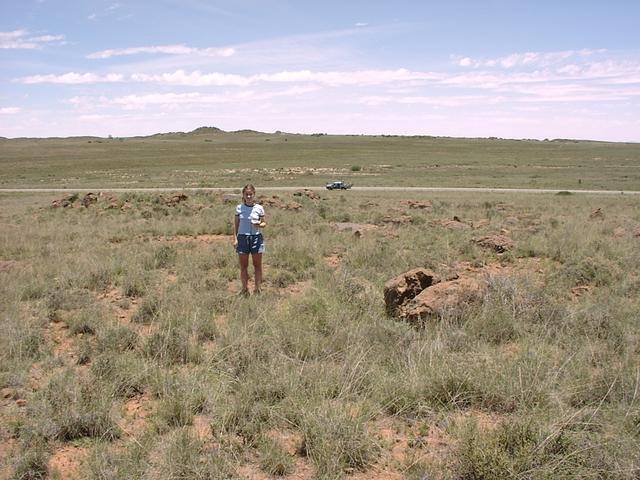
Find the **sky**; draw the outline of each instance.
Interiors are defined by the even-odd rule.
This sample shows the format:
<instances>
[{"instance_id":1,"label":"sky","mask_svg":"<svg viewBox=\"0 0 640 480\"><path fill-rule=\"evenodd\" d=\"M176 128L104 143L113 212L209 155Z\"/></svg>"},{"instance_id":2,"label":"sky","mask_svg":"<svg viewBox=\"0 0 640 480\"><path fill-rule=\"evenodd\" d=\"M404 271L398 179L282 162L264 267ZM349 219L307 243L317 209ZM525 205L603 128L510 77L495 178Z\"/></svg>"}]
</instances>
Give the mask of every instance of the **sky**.
<instances>
[{"instance_id":1,"label":"sky","mask_svg":"<svg viewBox=\"0 0 640 480\"><path fill-rule=\"evenodd\" d=\"M191 130L206 125L229 131L251 129L266 132L415 135L549 139L562 138L640 142L640 2L628 0L446 0L341 0L105 0L0 0L0 136L13 138L92 135L122 137Z\"/></svg>"}]
</instances>

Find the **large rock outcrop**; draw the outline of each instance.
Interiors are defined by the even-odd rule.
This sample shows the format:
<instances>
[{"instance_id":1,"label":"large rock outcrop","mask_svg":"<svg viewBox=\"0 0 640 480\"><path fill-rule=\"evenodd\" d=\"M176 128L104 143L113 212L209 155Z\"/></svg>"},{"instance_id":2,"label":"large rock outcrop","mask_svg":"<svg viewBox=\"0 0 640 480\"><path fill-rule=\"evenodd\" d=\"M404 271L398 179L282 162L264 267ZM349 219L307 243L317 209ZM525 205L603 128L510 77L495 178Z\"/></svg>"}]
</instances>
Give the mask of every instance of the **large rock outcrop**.
<instances>
[{"instance_id":1,"label":"large rock outcrop","mask_svg":"<svg viewBox=\"0 0 640 480\"><path fill-rule=\"evenodd\" d=\"M419 294L425 289L435 284L440 282L440 278L431 270L423 268L415 268L387 281L384 287L384 296L387 313L392 316L397 316L401 315L405 304Z\"/></svg>"},{"instance_id":2,"label":"large rock outcrop","mask_svg":"<svg viewBox=\"0 0 640 480\"><path fill-rule=\"evenodd\" d=\"M471 274L444 280L432 271L424 268L416 268L400 275L386 282L384 289L384 298L388 315L405 320L415 325L422 325L430 318L440 318L446 315L462 310L468 306L481 301L487 289L488 283L484 275L480 274Z\"/></svg>"}]
</instances>

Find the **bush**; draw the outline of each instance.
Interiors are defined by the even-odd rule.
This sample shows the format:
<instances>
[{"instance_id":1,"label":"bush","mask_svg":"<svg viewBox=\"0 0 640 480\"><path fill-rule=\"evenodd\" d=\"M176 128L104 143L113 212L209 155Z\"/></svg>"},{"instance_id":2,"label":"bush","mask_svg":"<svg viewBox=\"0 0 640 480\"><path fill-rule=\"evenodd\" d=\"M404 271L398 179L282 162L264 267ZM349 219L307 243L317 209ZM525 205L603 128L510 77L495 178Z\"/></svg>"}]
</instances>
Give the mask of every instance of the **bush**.
<instances>
[{"instance_id":1,"label":"bush","mask_svg":"<svg viewBox=\"0 0 640 480\"><path fill-rule=\"evenodd\" d=\"M31 425L30 431L41 437L66 441L87 437L98 438L109 440L119 437L120 431L111 416L112 399L109 391L99 384L78 378L70 369L58 374L54 375L44 389L38 393L30 409L30 419L36 423Z\"/></svg>"},{"instance_id":2,"label":"bush","mask_svg":"<svg viewBox=\"0 0 640 480\"><path fill-rule=\"evenodd\" d=\"M275 476L286 476L293 472L294 464L294 459L278 442L267 437L266 437L258 444L258 452L260 459L260 468L267 474Z\"/></svg>"},{"instance_id":3,"label":"bush","mask_svg":"<svg viewBox=\"0 0 640 480\"><path fill-rule=\"evenodd\" d=\"M348 469L365 470L378 456L380 448L369 434L366 427L366 417L361 413L353 414L353 409L344 404L336 402L326 402L314 408L306 407L302 413L302 421L300 427L303 437L303 450L316 466L318 478L335 478Z\"/></svg>"}]
</instances>

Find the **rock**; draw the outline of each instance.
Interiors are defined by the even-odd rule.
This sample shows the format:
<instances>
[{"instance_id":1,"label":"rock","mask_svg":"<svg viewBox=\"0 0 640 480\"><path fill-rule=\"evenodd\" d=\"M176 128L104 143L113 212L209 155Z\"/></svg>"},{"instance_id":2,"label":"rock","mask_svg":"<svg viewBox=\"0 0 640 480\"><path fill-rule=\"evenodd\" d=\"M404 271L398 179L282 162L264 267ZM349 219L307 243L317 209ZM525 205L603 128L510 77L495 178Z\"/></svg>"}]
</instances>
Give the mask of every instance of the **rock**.
<instances>
[{"instance_id":1,"label":"rock","mask_svg":"<svg viewBox=\"0 0 640 480\"><path fill-rule=\"evenodd\" d=\"M90 192L86 194L85 194L81 201L81 205L87 208L92 204L97 203L99 197L95 194Z\"/></svg>"},{"instance_id":2,"label":"rock","mask_svg":"<svg viewBox=\"0 0 640 480\"><path fill-rule=\"evenodd\" d=\"M487 287L487 283L477 277L468 276L453 280L442 282L425 289L418 295L407 303L402 309L400 317L413 324L421 325L427 319L433 317L442 317L452 311L458 310L481 300Z\"/></svg>"},{"instance_id":3,"label":"rock","mask_svg":"<svg viewBox=\"0 0 640 480\"><path fill-rule=\"evenodd\" d=\"M76 193L72 193L74 194L68 194L63 197L60 199L52 201L51 207L55 208L60 207L66 208L72 206L74 202L78 199L78 194Z\"/></svg>"},{"instance_id":4,"label":"rock","mask_svg":"<svg viewBox=\"0 0 640 480\"><path fill-rule=\"evenodd\" d=\"M408 200L407 203L409 207L409 208L416 209L425 209L432 208L432 206L431 202L423 202Z\"/></svg>"},{"instance_id":5,"label":"rock","mask_svg":"<svg viewBox=\"0 0 640 480\"><path fill-rule=\"evenodd\" d=\"M365 203L361 203L359 206L359 208L364 209L372 208L374 207L378 207L379 205L378 203L371 201L369 201Z\"/></svg>"},{"instance_id":6,"label":"rock","mask_svg":"<svg viewBox=\"0 0 640 480\"><path fill-rule=\"evenodd\" d=\"M369 224L362 224L347 222L335 222L333 226L339 231L345 231L349 230L355 233L357 231L364 231L377 228L375 225Z\"/></svg>"},{"instance_id":7,"label":"rock","mask_svg":"<svg viewBox=\"0 0 640 480\"><path fill-rule=\"evenodd\" d=\"M308 189L301 189L303 190L298 190L293 193L293 196L305 196L311 199L320 199L320 197L317 193L312 190Z\"/></svg>"},{"instance_id":8,"label":"rock","mask_svg":"<svg viewBox=\"0 0 640 480\"><path fill-rule=\"evenodd\" d=\"M384 297L387 313L392 316L401 315L401 308L409 301L417 296L425 289L439 282L440 278L431 270L423 268L417 268L406 272L386 282L384 288Z\"/></svg>"},{"instance_id":9,"label":"rock","mask_svg":"<svg viewBox=\"0 0 640 480\"><path fill-rule=\"evenodd\" d=\"M442 222L441 225L448 229L453 230L467 230L471 228L471 226L461 221L460 221L459 217L455 216L454 215L453 220L445 221Z\"/></svg>"},{"instance_id":10,"label":"rock","mask_svg":"<svg viewBox=\"0 0 640 480\"><path fill-rule=\"evenodd\" d=\"M16 389L7 387L8 388L3 388L1 391L2 398L7 399L16 399L17 397L17 393Z\"/></svg>"},{"instance_id":11,"label":"rock","mask_svg":"<svg viewBox=\"0 0 640 480\"><path fill-rule=\"evenodd\" d=\"M9 271L9 270L17 265L17 262L14 260L0 260L0 272Z\"/></svg>"},{"instance_id":12,"label":"rock","mask_svg":"<svg viewBox=\"0 0 640 480\"><path fill-rule=\"evenodd\" d=\"M165 204L168 206L175 206L182 202L187 200L188 198L187 194L182 193L178 193L173 195L168 199L165 199Z\"/></svg>"},{"instance_id":13,"label":"rock","mask_svg":"<svg viewBox=\"0 0 640 480\"><path fill-rule=\"evenodd\" d=\"M241 195L233 194L229 193L225 193L221 195L221 199L222 203L227 204L232 203L236 204L240 203L242 198Z\"/></svg>"},{"instance_id":14,"label":"rock","mask_svg":"<svg viewBox=\"0 0 640 480\"><path fill-rule=\"evenodd\" d=\"M571 292L575 297L579 297L590 292L592 288L591 286L585 285L580 285L571 288Z\"/></svg>"},{"instance_id":15,"label":"rock","mask_svg":"<svg viewBox=\"0 0 640 480\"><path fill-rule=\"evenodd\" d=\"M472 239L473 242L484 248L488 248L493 250L498 253L503 253L513 248L514 242L510 238L503 235L486 235L488 236L477 237Z\"/></svg>"},{"instance_id":16,"label":"rock","mask_svg":"<svg viewBox=\"0 0 640 480\"><path fill-rule=\"evenodd\" d=\"M411 216L407 215L391 216L393 215L386 215L382 218L382 222L387 223L391 223L395 225L400 225L407 224L413 222L413 218Z\"/></svg>"},{"instance_id":17,"label":"rock","mask_svg":"<svg viewBox=\"0 0 640 480\"><path fill-rule=\"evenodd\" d=\"M621 227L616 227L613 232L613 236L618 238L621 237L625 236L627 232L625 228Z\"/></svg>"},{"instance_id":18,"label":"rock","mask_svg":"<svg viewBox=\"0 0 640 480\"><path fill-rule=\"evenodd\" d=\"M294 202L290 202L284 206L284 209L288 210L299 211L301 208L302 210L302 205L300 203Z\"/></svg>"},{"instance_id":19,"label":"rock","mask_svg":"<svg viewBox=\"0 0 640 480\"><path fill-rule=\"evenodd\" d=\"M604 218L604 214L601 209L602 208L597 208L590 213L589 218L592 219L602 219Z\"/></svg>"},{"instance_id":20,"label":"rock","mask_svg":"<svg viewBox=\"0 0 640 480\"><path fill-rule=\"evenodd\" d=\"M472 223L472 227L473 229L477 229L490 225L490 220L488 219L482 219Z\"/></svg>"}]
</instances>

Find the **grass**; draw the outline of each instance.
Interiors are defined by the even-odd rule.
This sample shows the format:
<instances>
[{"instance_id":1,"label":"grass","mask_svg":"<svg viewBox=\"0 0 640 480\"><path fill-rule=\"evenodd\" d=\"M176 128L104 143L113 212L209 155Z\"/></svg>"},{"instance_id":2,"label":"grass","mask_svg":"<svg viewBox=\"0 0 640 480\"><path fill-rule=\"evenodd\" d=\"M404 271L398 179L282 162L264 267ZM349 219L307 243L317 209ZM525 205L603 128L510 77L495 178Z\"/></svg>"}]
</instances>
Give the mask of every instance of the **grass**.
<instances>
[{"instance_id":1,"label":"grass","mask_svg":"<svg viewBox=\"0 0 640 480\"><path fill-rule=\"evenodd\" d=\"M116 201L127 209L111 209L103 199L88 208L51 209L52 194L1 195L0 260L15 262L0 274L0 318L4 333L0 340L0 386L7 395L0 405L0 434L9 478L43 478L52 455L70 445L82 450L78 478L244 478L253 475L331 479L380 475L410 478L636 478L640 470L637 446L640 433L640 338L638 334L640 216L636 198L579 195L423 194L386 193L384 197L352 191L315 200L283 194L281 200L301 202L301 212L269 207L263 295L238 298L239 282L235 256L228 236L233 209L214 194L194 194L176 207L164 205L159 194L122 194ZM414 267L428 267L444 278L490 267L494 272L479 303L448 311L417 328L386 315L382 289L387 280ZM477 245L472 238L501 232L514 240L515 247L502 255ZM376 225L359 238L332 225L346 219ZM450 230L445 223L455 216L475 228ZM409 215L412 221L397 225L385 222L385 216ZM431 202L427 209L410 208L408 201ZM371 167L358 157L363 174ZM590 215L598 207L604 215Z\"/></svg>"},{"instance_id":2,"label":"grass","mask_svg":"<svg viewBox=\"0 0 640 480\"><path fill-rule=\"evenodd\" d=\"M560 140L551 141L426 137L310 135L271 134L250 132L228 133L202 130L186 134L170 134L120 139L78 138L34 139L0 139L0 184L2 188L33 187L91 188L184 186L189 187L240 187L250 181L262 187L277 186L323 186L326 182L339 179L361 186L499 187L526 188L640 190L640 144ZM164 215L163 204L159 201L149 206L145 214L149 216Z\"/></svg>"}]
</instances>

